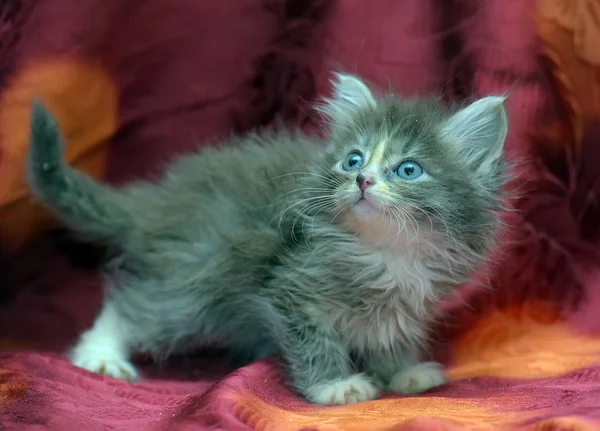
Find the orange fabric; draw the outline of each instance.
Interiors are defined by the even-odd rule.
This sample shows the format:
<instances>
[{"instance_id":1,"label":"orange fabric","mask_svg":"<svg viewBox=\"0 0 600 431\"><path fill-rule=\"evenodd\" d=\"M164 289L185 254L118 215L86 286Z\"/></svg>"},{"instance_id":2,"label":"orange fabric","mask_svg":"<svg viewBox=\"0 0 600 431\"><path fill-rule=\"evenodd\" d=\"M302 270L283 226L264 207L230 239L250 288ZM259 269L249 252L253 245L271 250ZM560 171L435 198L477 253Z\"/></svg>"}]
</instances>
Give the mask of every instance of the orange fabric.
<instances>
[{"instance_id":1,"label":"orange fabric","mask_svg":"<svg viewBox=\"0 0 600 431\"><path fill-rule=\"evenodd\" d=\"M104 175L107 150L106 142L117 130L117 89L100 67L91 63L69 59L51 59L33 62L22 69L5 90L0 101L0 139L3 155L0 173L0 244L4 250L14 250L35 234L52 220L40 206L33 204L25 182L25 161L29 138L29 119L31 102L34 97L40 97L55 114L68 141L66 151L67 158L70 163L96 177Z\"/></svg>"},{"instance_id":2,"label":"orange fabric","mask_svg":"<svg viewBox=\"0 0 600 431\"><path fill-rule=\"evenodd\" d=\"M578 142L582 139L584 131L589 124L600 116L600 2L596 0L539 0L537 14L538 32L544 44L548 59L553 63L555 79L567 107L575 140ZM559 135L556 140L562 140L565 135Z\"/></svg>"},{"instance_id":3,"label":"orange fabric","mask_svg":"<svg viewBox=\"0 0 600 431\"><path fill-rule=\"evenodd\" d=\"M498 409L498 400L456 399L437 397L407 398L401 399L385 399L332 408L308 407L293 410L268 403L249 393L240 393L236 401L239 409L239 415L254 429L261 431L271 430L294 431L316 424L319 431L360 431L365 430L374 431L406 428L393 428L400 423L410 428L431 430L444 429L491 429L518 423L527 419L527 414L505 412Z\"/></svg>"},{"instance_id":4,"label":"orange fabric","mask_svg":"<svg viewBox=\"0 0 600 431\"><path fill-rule=\"evenodd\" d=\"M525 305L492 312L484 317L468 332L455 343L452 350L453 364L448 372L450 377L455 380L479 376L489 376L511 378L541 378L558 376L596 364L600 358L600 338L587 336L574 332L565 321L561 320L555 308L548 304L527 303Z\"/></svg>"},{"instance_id":5,"label":"orange fabric","mask_svg":"<svg viewBox=\"0 0 600 431\"><path fill-rule=\"evenodd\" d=\"M544 0L540 2L540 13L543 18L554 22L566 30L572 33L574 50L583 60L595 66L600 66L600 46L598 42L600 39L600 3L596 0Z\"/></svg>"},{"instance_id":6,"label":"orange fabric","mask_svg":"<svg viewBox=\"0 0 600 431\"><path fill-rule=\"evenodd\" d=\"M400 422L422 418L433 417L438 418L430 423L450 425L458 425L472 429L483 426L506 425L526 419L526 415L500 413L493 403L483 403L479 400L457 400L436 397L420 398L390 399L374 401L333 408L309 408L293 411L268 404L251 394L241 394L240 401L241 416L246 418L247 423L258 430L268 430L269 426L260 426L261 422L281 431L294 431L318 423L318 430L340 430L349 431L372 430L387 430Z\"/></svg>"},{"instance_id":7,"label":"orange fabric","mask_svg":"<svg viewBox=\"0 0 600 431\"><path fill-rule=\"evenodd\" d=\"M29 385L27 380L20 375L18 371L6 370L0 370L0 406L4 406L16 402L24 397Z\"/></svg>"}]
</instances>

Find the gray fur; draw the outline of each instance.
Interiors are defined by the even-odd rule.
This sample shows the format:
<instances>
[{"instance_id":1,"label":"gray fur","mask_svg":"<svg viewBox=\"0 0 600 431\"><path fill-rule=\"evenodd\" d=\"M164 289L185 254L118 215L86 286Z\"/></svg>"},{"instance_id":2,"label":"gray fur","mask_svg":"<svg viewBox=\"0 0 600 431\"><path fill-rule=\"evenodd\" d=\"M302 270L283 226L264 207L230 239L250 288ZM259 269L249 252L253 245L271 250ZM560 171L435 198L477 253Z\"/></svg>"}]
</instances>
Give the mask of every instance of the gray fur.
<instances>
[{"instance_id":1,"label":"gray fur","mask_svg":"<svg viewBox=\"0 0 600 431\"><path fill-rule=\"evenodd\" d=\"M495 146L503 147L507 124L502 102L489 101L455 114L428 100L401 100L392 95L377 100L358 78L338 74L335 95L321 108L333 124L328 142L289 132L238 138L218 148L205 149L171 163L158 183L136 183L119 190L100 184L64 164L59 128L49 111L39 102L34 103L31 125L30 181L35 194L76 232L112 245L119 254L109 262L105 303L112 316L102 330L127 360L131 351L146 351L158 355L187 349L202 342L222 344L251 361L280 351L288 366L294 388L314 403L339 404L373 398L376 392L353 396L354 383L339 396L322 390L359 374L351 355L358 357L369 379L384 388L397 372L420 362L427 346L427 331L435 316L437 301L468 279L491 250L498 223L494 212L501 207L504 165ZM379 180L387 193L378 214L362 215L354 210L356 173L340 170L340 163L351 150L360 150L371 158L379 141L387 143L381 159ZM428 175L423 181L404 182L390 171L404 158L421 162ZM496 137L478 141L494 150L478 152L478 158L460 148L460 140L477 146L477 138L459 131L496 130ZM104 363L82 367L122 377ZM80 346L91 343L92 334L103 318L81 339ZM483 117L475 128L468 122ZM477 167L487 163L482 177Z\"/></svg>"}]
</instances>

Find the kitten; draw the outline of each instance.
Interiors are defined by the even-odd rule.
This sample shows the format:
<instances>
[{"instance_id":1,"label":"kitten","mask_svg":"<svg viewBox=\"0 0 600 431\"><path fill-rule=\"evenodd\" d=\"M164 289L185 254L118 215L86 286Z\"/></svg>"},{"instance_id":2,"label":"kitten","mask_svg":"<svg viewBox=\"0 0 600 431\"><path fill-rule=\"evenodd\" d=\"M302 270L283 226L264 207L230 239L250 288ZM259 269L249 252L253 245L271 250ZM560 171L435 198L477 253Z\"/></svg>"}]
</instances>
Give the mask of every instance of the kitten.
<instances>
[{"instance_id":1,"label":"kitten","mask_svg":"<svg viewBox=\"0 0 600 431\"><path fill-rule=\"evenodd\" d=\"M134 350L161 355L184 350L200 342L221 344L250 361L281 352L295 389L310 402L323 405L338 405L376 399L381 389L408 394L421 392L446 382L440 364L422 362L438 301L468 279L490 251L499 221L494 213L501 205L504 173L503 148L508 127L503 97L486 97L451 113L432 100L402 100L392 95L380 99L356 76L336 74L333 95L320 108L332 125L326 144L308 136L280 133L236 139L227 145L186 156L172 163L158 183L138 182L119 190L99 183L64 164L61 133L54 118L39 101L33 104L29 177L34 193L74 230L91 240L111 245L116 257L108 263L107 290L103 307L92 328L83 334L70 356L77 367L132 381L139 376L129 358Z\"/></svg>"}]
</instances>

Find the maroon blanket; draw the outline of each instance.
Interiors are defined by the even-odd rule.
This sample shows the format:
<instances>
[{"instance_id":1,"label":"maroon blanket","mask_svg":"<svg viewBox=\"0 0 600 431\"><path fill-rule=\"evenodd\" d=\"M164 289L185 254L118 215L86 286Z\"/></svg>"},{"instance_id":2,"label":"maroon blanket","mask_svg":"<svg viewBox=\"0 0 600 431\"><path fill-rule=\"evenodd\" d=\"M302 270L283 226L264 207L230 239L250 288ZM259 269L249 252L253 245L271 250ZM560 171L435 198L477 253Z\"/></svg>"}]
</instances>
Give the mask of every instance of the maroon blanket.
<instances>
[{"instance_id":1,"label":"maroon blanket","mask_svg":"<svg viewBox=\"0 0 600 431\"><path fill-rule=\"evenodd\" d=\"M518 238L503 251L502 262L492 278L494 291L464 293L470 305L450 313L439 331L439 358L447 362L451 384L419 397L386 396L381 400L338 408L310 407L286 388L277 357L235 371L222 368L218 351L170 360L163 368L141 361L149 379L133 385L71 367L62 352L91 323L99 305L101 288L91 250L66 243L57 235L42 236L10 260L11 293L0 309L0 429L166 429L280 430L505 429L595 429L600 422L600 342L596 312L600 300L596 279L597 200L598 130L590 130L578 154L545 143L538 133L563 120L560 103L535 31L532 0L375 0L227 0L13 0L0 19L0 92L13 94L25 69L35 64L37 77L64 84L66 76L87 77L67 99L51 84L40 87L57 100L69 99L64 108L65 121L89 123L83 112L117 113L117 122L109 122L110 152L108 180L116 182L153 174L166 159L201 142L283 121L300 127L318 127L318 121L308 104L329 90L330 71L339 67L358 74L384 89L390 83L399 94L441 95L448 101L507 91L510 122L509 153L527 156L524 180L514 217ZM59 75L64 63L76 75Z\"/></svg>"}]
</instances>

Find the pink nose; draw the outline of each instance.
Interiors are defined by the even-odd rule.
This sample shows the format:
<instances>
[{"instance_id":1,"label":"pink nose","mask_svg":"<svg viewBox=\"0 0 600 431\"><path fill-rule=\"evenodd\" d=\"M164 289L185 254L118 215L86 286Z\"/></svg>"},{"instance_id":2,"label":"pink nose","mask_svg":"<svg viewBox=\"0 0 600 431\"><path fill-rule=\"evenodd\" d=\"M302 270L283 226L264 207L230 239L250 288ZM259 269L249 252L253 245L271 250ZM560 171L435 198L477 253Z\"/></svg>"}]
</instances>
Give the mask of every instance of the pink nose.
<instances>
[{"instance_id":1,"label":"pink nose","mask_svg":"<svg viewBox=\"0 0 600 431\"><path fill-rule=\"evenodd\" d=\"M375 183L375 181L374 177L369 175L359 174L356 179L357 184L361 191L363 191Z\"/></svg>"}]
</instances>

